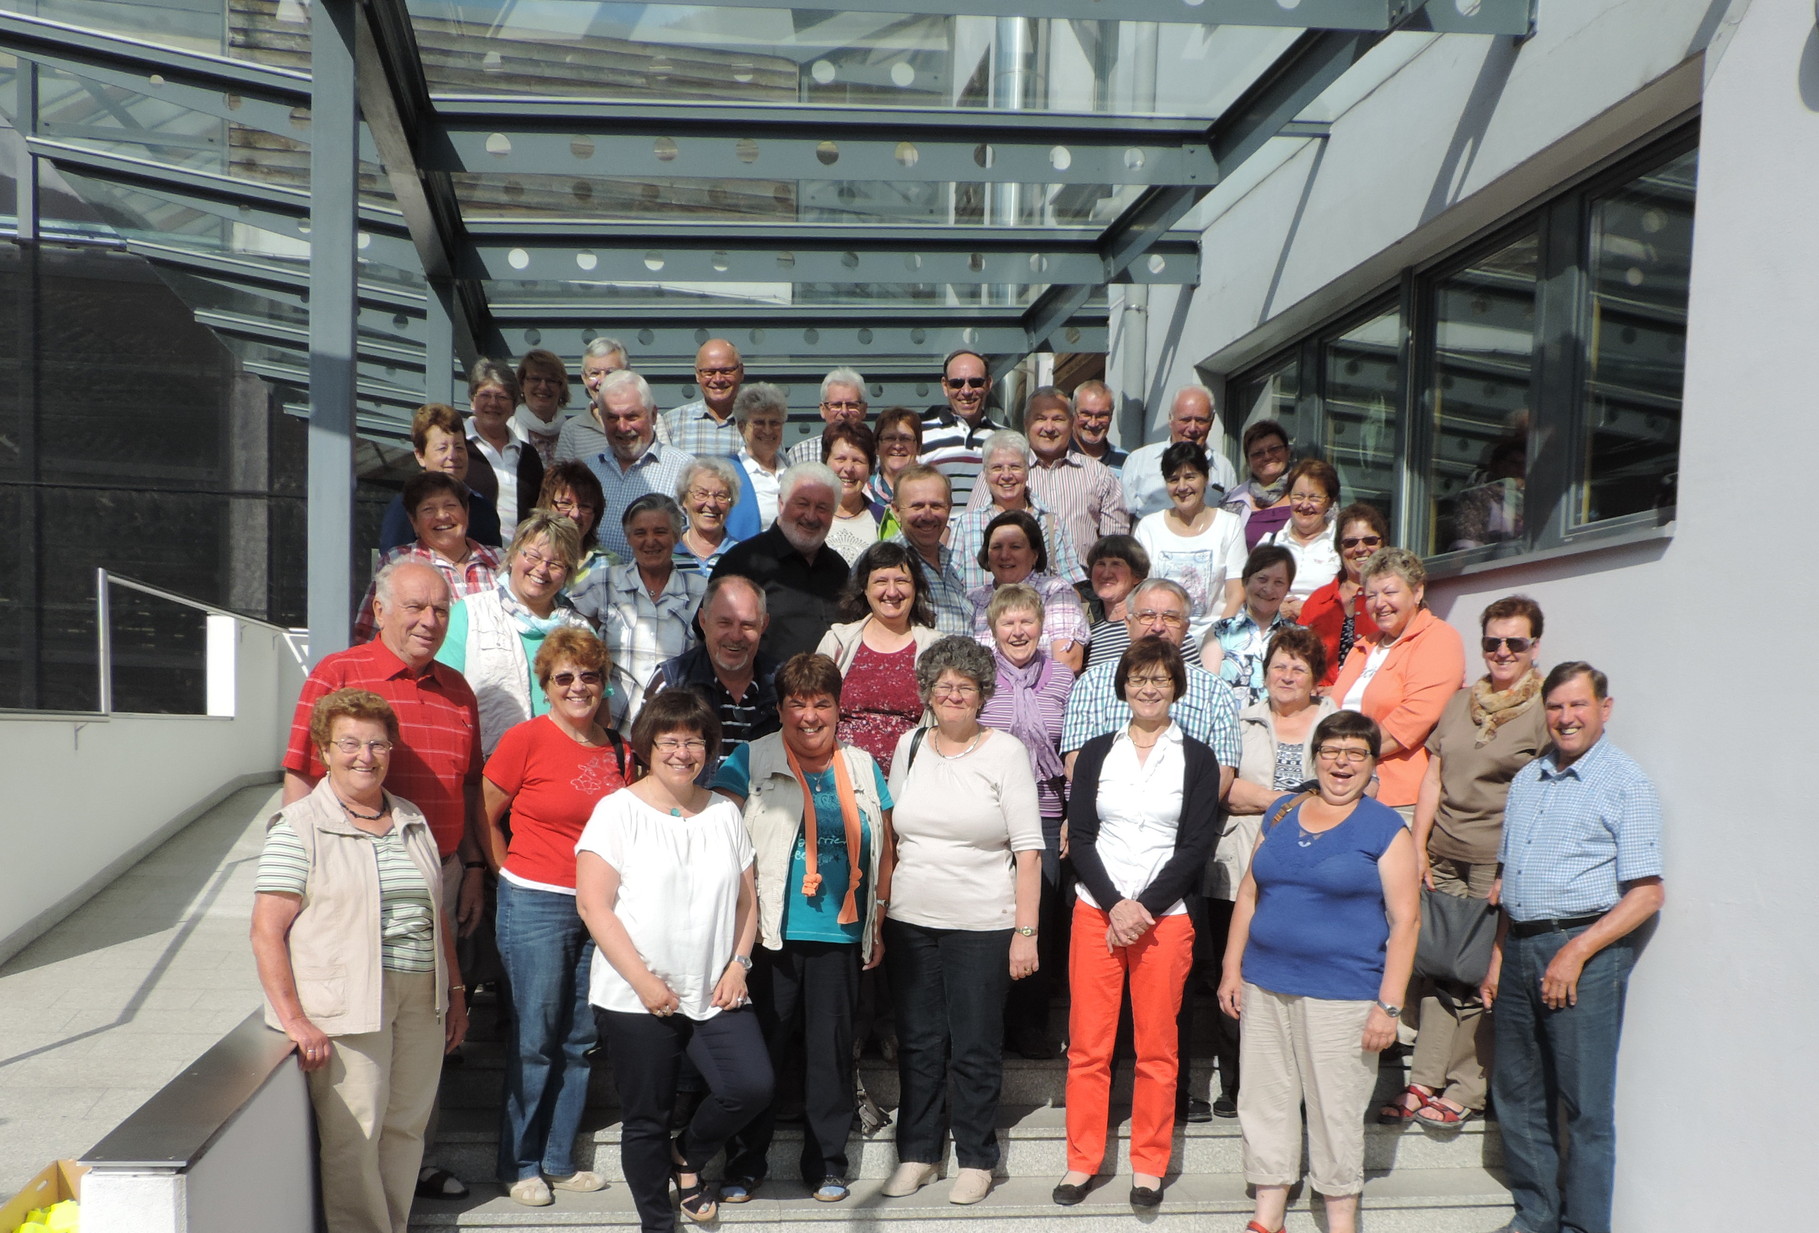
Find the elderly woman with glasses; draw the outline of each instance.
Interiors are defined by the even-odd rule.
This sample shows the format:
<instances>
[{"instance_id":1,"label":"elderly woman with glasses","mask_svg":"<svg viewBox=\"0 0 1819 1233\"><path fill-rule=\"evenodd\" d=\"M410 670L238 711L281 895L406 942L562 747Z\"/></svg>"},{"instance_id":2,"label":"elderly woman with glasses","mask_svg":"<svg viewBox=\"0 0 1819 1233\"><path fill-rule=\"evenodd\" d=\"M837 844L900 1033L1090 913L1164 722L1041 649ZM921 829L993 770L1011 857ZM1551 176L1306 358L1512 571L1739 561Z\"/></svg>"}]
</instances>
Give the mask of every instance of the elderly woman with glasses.
<instances>
[{"instance_id":1,"label":"elderly woman with glasses","mask_svg":"<svg viewBox=\"0 0 1819 1233\"><path fill-rule=\"evenodd\" d=\"M614 726L624 729L634 719L652 675L660 663L688 651L695 643L693 620L709 581L697 572L677 568L674 554L684 526L681 508L667 495L646 492L628 504L620 517L634 560L597 572L573 594L574 607L598 625L613 662L613 686L608 702Z\"/></svg>"},{"instance_id":2,"label":"elderly woman with glasses","mask_svg":"<svg viewBox=\"0 0 1819 1233\"><path fill-rule=\"evenodd\" d=\"M517 366L516 375L522 402L514 418L515 427L536 451L545 473L556 464L556 454L570 397L570 380L562 358L549 350L539 348L527 351Z\"/></svg>"},{"instance_id":3,"label":"elderly woman with glasses","mask_svg":"<svg viewBox=\"0 0 1819 1233\"><path fill-rule=\"evenodd\" d=\"M1029 442L1022 433L1000 429L986 438L981 450L981 470L967 507L953 521L949 541L961 550L963 572L970 588L985 583L989 567L982 560L975 565L966 555L985 541L984 530L1005 513L1022 513L1039 525L1048 571L1071 586L1087 579L1074 542L1059 518L1037 501L1029 486Z\"/></svg>"},{"instance_id":4,"label":"elderly woman with glasses","mask_svg":"<svg viewBox=\"0 0 1819 1233\"><path fill-rule=\"evenodd\" d=\"M920 414L907 407L891 407L879 414L875 426L877 449L877 468L869 484L868 492L872 500L887 508L886 520L881 529L881 538L888 538L897 532L893 513L888 511L894 500L896 477L907 468L917 464L922 448L923 433Z\"/></svg>"},{"instance_id":5,"label":"elderly woman with glasses","mask_svg":"<svg viewBox=\"0 0 1819 1233\"><path fill-rule=\"evenodd\" d=\"M1300 1181L1305 1102L1310 1184L1324 1198L1327 1230L1354 1233L1364 1174L1364 1117L1378 1074L1378 1054L1392 1043L1412 969L1420 923L1414 843L1398 814L1366 796L1382 743L1376 722L1354 711L1340 711L1319 722L1312 733L1317 788L1281 798L1268 809L1234 908L1218 994L1223 1011L1240 1019L1243 1083L1237 1099L1246 1180L1255 1190L1255 1210L1246 1233L1281 1233L1289 1187Z\"/></svg>"},{"instance_id":6,"label":"elderly woman with glasses","mask_svg":"<svg viewBox=\"0 0 1819 1233\"><path fill-rule=\"evenodd\" d=\"M513 537L517 522L529 515L541 486L544 467L537 450L529 444L514 421L521 392L516 375L507 365L483 357L474 364L469 376L470 414L468 444L472 459L466 481L497 505L503 537Z\"/></svg>"},{"instance_id":7,"label":"elderly woman with glasses","mask_svg":"<svg viewBox=\"0 0 1819 1233\"><path fill-rule=\"evenodd\" d=\"M1332 540L1341 568L1329 583L1309 593L1296 620L1318 632L1326 649L1326 672L1319 685L1330 688L1363 627L1364 615L1361 572L1363 564L1379 549L1389 544L1388 524L1382 513L1366 503L1354 503L1341 510L1333 523Z\"/></svg>"},{"instance_id":8,"label":"elderly woman with glasses","mask_svg":"<svg viewBox=\"0 0 1819 1233\"><path fill-rule=\"evenodd\" d=\"M580 537L581 559L569 577L567 586L571 592L582 585L595 568L618 564L616 556L601 547L598 538L599 521L605 504L604 494L599 479L583 462L566 461L555 464L547 470L537 503L539 508L550 510L568 519L575 524Z\"/></svg>"},{"instance_id":9,"label":"elderly woman with glasses","mask_svg":"<svg viewBox=\"0 0 1819 1233\"><path fill-rule=\"evenodd\" d=\"M549 711L549 699L540 691L533 691L533 665L544 638L559 627L592 628L562 590L579 556L579 539L574 522L549 510L534 510L519 526L507 556L505 569L494 589L469 596L452 605L445 638L435 658L465 675L478 700L483 750L490 755L508 728Z\"/></svg>"},{"instance_id":10,"label":"elderly woman with glasses","mask_svg":"<svg viewBox=\"0 0 1819 1233\"><path fill-rule=\"evenodd\" d=\"M513 1200L528 1206L549 1206L553 1190L589 1192L607 1185L600 1173L577 1169L574 1147L586 1101L590 1070L586 1055L597 1037L586 994L594 947L575 908L575 845L599 800L627 785L634 769L622 738L598 721L609 663L606 649L591 632L567 627L551 631L537 652L533 667L549 708L543 715L507 729L486 764L482 786L482 850L498 885L496 936L513 1010L507 1031L504 1095L498 1144L497 1178ZM510 809L509 838L503 823Z\"/></svg>"},{"instance_id":11,"label":"elderly woman with glasses","mask_svg":"<svg viewBox=\"0 0 1819 1233\"><path fill-rule=\"evenodd\" d=\"M1288 518L1286 524L1259 539L1256 545L1271 544L1288 549L1295 561L1294 577L1282 610L1289 620L1298 620L1305 600L1316 590L1337 578L1342 570L1339 548L1335 541L1332 516L1342 489L1337 471L1324 460L1306 459L1295 464L1286 477Z\"/></svg>"},{"instance_id":12,"label":"elderly woman with glasses","mask_svg":"<svg viewBox=\"0 0 1819 1233\"><path fill-rule=\"evenodd\" d=\"M896 859L884 929L899 1041L898 1167L883 1187L884 1196L906 1197L935 1179L949 1129L960 1168L948 1198L959 1205L978 1202L988 1194L1000 1153L995 1128L1002 1083L1003 1008L1009 983L1035 972L1043 842L1037 793L1026 750L1015 738L980 725L979 713L996 689L996 664L991 653L972 639L951 635L929 647L917 664L918 682L936 723L904 734L897 747L890 779Z\"/></svg>"},{"instance_id":13,"label":"elderly woman with glasses","mask_svg":"<svg viewBox=\"0 0 1819 1233\"><path fill-rule=\"evenodd\" d=\"M729 514L728 531L737 542L749 539L772 526L779 512L781 477L788 464L782 453L783 430L788 416L788 401L781 388L771 383L753 382L742 385L734 402L734 416L743 444L734 460L740 469L741 483L740 494Z\"/></svg>"},{"instance_id":14,"label":"elderly woman with glasses","mask_svg":"<svg viewBox=\"0 0 1819 1233\"><path fill-rule=\"evenodd\" d=\"M1223 506L1237 514L1243 522L1246 550L1254 549L1265 536L1279 530L1290 517L1288 497L1289 473L1294 454L1287 431L1280 422L1265 419L1249 425L1242 434L1241 448L1249 473L1248 480L1228 491Z\"/></svg>"},{"instance_id":15,"label":"elderly woman with glasses","mask_svg":"<svg viewBox=\"0 0 1819 1233\"><path fill-rule=\"evenodd\" d=\"M1018 583L1029 585L1042 598L1045 612L1042 637L1050 656L1076 673L1083 669L1087 637L1086 620L1075 590L1066 580L1050 572L1050 561L1038 520L1026 510L1013 510L998 514L986 525L975 561L988 572L991 581L973 588L967 593L974 610L974 636L983 644L992 644L988 607L997 588Z\"/></svg>"},{"instance_id":16,"label":"elderly woman with glasses","mask_svg":"<svg viewBox=\"0 0 1819 1233\"><path fill-rule=\"evenodd\" d=\"M679 539L674 559L679 568L708 577L724 552L740 541L728 532L728 519L740 500L742 489L740 474L731 460L712 456L699 458L681 470L676 497L688 521Z\"/></svg>"}]
</instances>

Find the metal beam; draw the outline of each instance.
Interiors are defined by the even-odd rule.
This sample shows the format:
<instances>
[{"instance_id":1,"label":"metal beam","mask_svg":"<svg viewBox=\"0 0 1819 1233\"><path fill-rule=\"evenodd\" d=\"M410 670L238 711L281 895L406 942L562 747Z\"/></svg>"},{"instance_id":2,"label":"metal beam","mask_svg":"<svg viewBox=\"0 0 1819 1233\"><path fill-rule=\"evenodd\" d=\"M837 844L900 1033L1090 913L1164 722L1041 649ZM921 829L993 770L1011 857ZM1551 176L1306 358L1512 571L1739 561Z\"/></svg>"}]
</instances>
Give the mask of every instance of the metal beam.
<instances>
[{"instance_id":1,"label":"metal beam","mask_svg":"<svg viewBox=\"0 0 1819 1233\"><path fill-rule=\"evenodd\" d=\"M1385 36L1371 33L1310 31L1301 35L1207 128L1204 142L1225 175L1296 120L1296 116ZM1157 242L1210 191L1210 187L1175 187L1147 190L1107 228L1100 244L1108 282L1143 257L1151 245ZM1025 312L1030 350L1038 349L1060 321L1069 320L1095 289L1088 285L1051 285Z\"/></svg>"},{"instance_id":2,"label":"metal beam","mask_svg":"<svg viewBox=\"0 0 1819 1233\"><path fill-rule=\"evenodd\" d=\"M484 298L479 288L457 281L456 270L467 247L460 207L448 172L423 165L420 149L429 134L434 110L409 14L402 0L360 0L355 15L359 101L425 278L449 306L453 347L465 365L478 358L493 341Z\"/></svg>"},{"instance_id":3,"label":"metal beam","mask_svg":"<svg viewBox=\"0 0 1819 1233\"><path fill-rule=\"evenodd\" d=\"M1093 184L1211 184L1218 173L1204 146L1204 121L1169 118L996 112L977 108L944 110L754 104L737 105L477 96L437 97L438 128L423 151L427 167L478 174L732 179Z\"/></svg>"}]
</instances>

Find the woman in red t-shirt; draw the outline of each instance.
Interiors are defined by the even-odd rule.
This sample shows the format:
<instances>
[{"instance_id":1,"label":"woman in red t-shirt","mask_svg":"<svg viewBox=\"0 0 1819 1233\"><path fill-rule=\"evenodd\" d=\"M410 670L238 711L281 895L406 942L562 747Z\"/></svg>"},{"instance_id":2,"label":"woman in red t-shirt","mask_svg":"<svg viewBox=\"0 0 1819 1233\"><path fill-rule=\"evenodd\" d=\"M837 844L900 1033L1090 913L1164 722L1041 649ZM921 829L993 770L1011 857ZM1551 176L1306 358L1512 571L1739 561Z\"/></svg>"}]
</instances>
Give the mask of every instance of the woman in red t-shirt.
<instances>
[{"instance_id":1,"label":"woman in red t-shirt","mask_svg":"<svg viewBox=\"0 0 1819 1233\"><path fill-rule=\"evenodd\" d=\"M610 662L605 646L586 630L564 626L545 637L532 668L551 705L548 713L507 729L486 764L483 787L485 856L498 881L496 935L512 1003L498 1157L498 1178L515 1200L530 1206L549 1205L553 1189L594 1192L607 1184L604 1176L574 1166L574 1145L587 1095L589 1067L584 1055L596 1038L587 992L594 945L575 907L576 844L599 799L625 786L633 768L623 739L598 721ZM512 813L509 846L501 823L508 807Z\"/></svg>"},{"instance_id":2,"label":"woman in red t-shirt","mask_svg":"<svg viewBox=\"0 0 1819 1233\"><path fill-rule=\"evenodd\" d=\"M1341 510L1335 521L1334 539L1343 565L1338 576L1306 597L1298 617L1298 623L1314 630L1320 636L1326 651L1327 670L1319 684L1323 689L1334 685L1341 665L1362 631L1356 623L1362 615L1362 564L1379 549L1389 544L1388 522L1381 513L1369 504L1355 503Z\"/></svg>"}]
</instances>

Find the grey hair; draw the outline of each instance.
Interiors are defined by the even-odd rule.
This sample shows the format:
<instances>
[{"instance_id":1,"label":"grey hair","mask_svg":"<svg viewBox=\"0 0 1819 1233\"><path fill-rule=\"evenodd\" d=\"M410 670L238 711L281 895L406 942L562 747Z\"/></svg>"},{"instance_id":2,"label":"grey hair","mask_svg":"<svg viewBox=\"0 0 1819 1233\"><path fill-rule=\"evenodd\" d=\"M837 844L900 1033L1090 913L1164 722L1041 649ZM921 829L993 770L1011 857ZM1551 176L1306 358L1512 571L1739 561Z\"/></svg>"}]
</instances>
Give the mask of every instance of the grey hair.
<instances>
[{"instance_id":1,"label":"grey hair","mask_svg":"<svg viewBox=\"0 0 1819 1233\"><path fill-rule=\"evenodd\" d=\"M994 454L1002 452L1013 452L1026 461L1030 450L1028 439L1023 433L1008 429L1000 429L988 435L981 446L980 457L982 466L989 463Z\"/></svg>"},{"instance_id":2,"label":"grey hair","mask_svg":"<svg viewBox=\"0 0 1819 1233\"><path fill-rule=\"evenodd\" d=\"M1205 398L1210 410L1217 411L1217 402L1213 391L1203 383L1189 383L1178 388L1171 401L1171 413L1174 404L1184 393L1197 393Z\"/></svg>"},{"instance_id":3,"label":"grey hair","mask_svg":"<svg viewBox=\"0 0 1819 1233\"><path fill-rule=\"evenodd\" d=\"M401 568L418 567L431 569L447 588L447 581L440 571L423 561L407 559L393 560L378 571L374 581L376 599L388 607L393 603L392 583L394 576ZM451 604L455 598L450 587L449 598Z\"/></svg>"},{"instance_id":4,"label":"grey hair","mask_svg":"<svg viewBox=\"0 0 1819 1233\"><path fill-rule=\"evenodd\" d=\"M628 528L637 517L645 513L654 511L664 513L671 523L673 533L678 539L683 534L685 519L682 509L673 498L661 493L648 492L634 499L624 510L621 519L622 527Z\"/></svg>"},{"instance_id":5,"label":"grey hair","mask_svg":"<svg viewBox=\"0 0 1819 1233\"><path fill-rule=\"evenodd\" d=\"M585 345L583 358L607 358L615 354L625 358L629 363L629 353L623 343L616 338L600 335Z\"/></svg>"},{"instance_id":6,"label":"grey hair","mask_svg":"<svg viewBox=\"0 0 1819 1233\"><path fill-rule=\"evenodd\" d=\"M749 382L741 386L734 402L733 416L739 427L743 428L751 416L763 411L775 411L788 418L788 400L782 388L772 383L762 382Z\"/></svg>"},{"instance_id":7,"label":"grey hair","mask_svg":"<svg viewBox=\"0 0 1819 1233\"><path fill-rule=\"evenodd\" d=\"M1423 587L1427 577L1424 563L1420 556L1405 548L1397 547L1382 547L1366 560L1360 572L1360 583L1365 584L1374 577L1392 573L1400 578L1411 588Z\"/></svg>"},{"instance_id":8,"label":"grey hair","mask_svg":"<svg viewBox=\"0 0 1819 1233\"><path fill-rule=\"evenodd\" d=\"M1163 590L1179 600L1182 605L1184 614L1192 612L1192 601L1184 587L1174 580L1152 575L1138 583L1131 591L1126 602L1127 611L1135 611L1138 596L1152 590Z\"/></svg>"},{"instance_id":9,"label":"grey hair","mask_svg":"<svg viewBox=\"0 0 1819 1233\"><path fill-rule=\"evenodd\" d=\"M510 367L497 361L483 357L477 360L469 371L468 386L470 399L481 389L489 385L500 385L516 404L520 401L520 387L515 373Z\"/></svg>"},{"instance_id":10,"label":"grey hair","mask_svg":"<svg viewBox=\"0 0 1819 1233\"><path fill-rule=\"evenodd\" d=\"M743 585L755 596L760 617L766 617L768 613L767 595L762 585L747 576L738 574L723 574L709 580L700 605L700 610L704 613L719 594L730 586L737 584Z\"/></svg>"},{"instance_id":11,"label":"grey hair","mask_svg":"<svg viewBox=\"0 0 1819 1233\"><path fill-rule=\"evenodd\" d=\"M806 483L814 483L828 487L835 495L837 499L843 487L837 475L826 464L812 461L792 465L782 473L779 483L779 507L788 503L795 489Z\"/></svg>"},{"instance_id":12,"label":"grey hair","mask_svg":"<svg viewBox=\"0 0 1819 1233\"><path fill-rule=\"evenodd\" d=\"M727 485L731 497L729 508L739 502L741 491L740 479L729 460L719 456L701 456L683 468L677 484L676 499L679 503L685 501L687 492L692 485L697 472L707 471Z\"/></svg>"},{"instance_id":13,"label":"grey hair","mask_svg":"<svg viewBox=\"0 0 1819 1233\"><path fill-rule=\"evenodd\" d=\"M929 703L935 685L944 672L952 671L973 681L980 691L981 706L990 699L995 691L997 665L992 652L973 638L960 635L948 635L931 644L916 661L915 670L919 695L925 706Z\"/></svg>"},{"instance_id":14,"label":"grey hair","mask_svg":"<svg viewBox=\"0 0 1819 1233\"><path fill-rule=\"evenodd\" d=\"M828 373L824 378L820 387L820 396L822 401L826 401L830 387L834 385L844 385L859 389L862 401L866 394L866 383L862 375L850 367L838 367Z\"/></svg>"},{"instance_id":15,"label":"grey hair","mask_svg":"<svg viewBox=\"0 0 1819 1233\"><path fill-rule=\"evenodd\" d=\"M607 394L621 386L630 385L635 389L645 410L654 413L656 408L654 396L648 381L640 374L627 367L611 373L602 379L597 389L597 400L604 407Z\"/></svg>"}]
</instances>

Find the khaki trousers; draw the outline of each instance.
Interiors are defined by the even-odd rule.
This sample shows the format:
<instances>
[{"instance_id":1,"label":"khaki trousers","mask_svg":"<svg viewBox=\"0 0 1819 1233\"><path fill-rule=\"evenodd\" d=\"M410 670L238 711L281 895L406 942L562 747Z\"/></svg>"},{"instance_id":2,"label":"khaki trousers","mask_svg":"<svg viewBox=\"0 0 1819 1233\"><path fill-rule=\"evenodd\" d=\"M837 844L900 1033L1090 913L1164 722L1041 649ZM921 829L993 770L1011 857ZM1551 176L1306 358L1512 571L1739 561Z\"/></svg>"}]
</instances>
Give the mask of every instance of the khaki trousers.
<instances>
[{"instance_id":1,"label":"khaki trousers","mask_svg":"<svg viewBox=\"0 0 1819 1233\"><path fill-rule=\"evenodd\" d=\"M1466 1000L1439 997L1430 981L1417 977L1410 1001L1418 1003L1418 1033L1411 1062L1410 1082L1431 1090L1464 1109L1480 1112L1486 1104L1487 1075L1494 1051L1491 1019L1475 994ZM1479 900L1487 899L1497 871L1495 862L1475 864L1447 859L1434 859L1430 868L1436 892Z\"/></svg>"},{"instance_id":2,"label":"khaki trousers","mask_svg":"<svg viewBox=\"0 0 1819 1233\"><path fill-rule=\"evenodd\" d=\"M435 973L407 974L386 971L382 994L382 1027L376 1032L335 1036L328 1064L308 1075L318 1134L323 1210L328 1233L406 1233L424 1143L423 1132L441 1073L444 1033L436 1008Z\"/></svg>"},{"instance_id":3,"label":"khaki trousers","mask_svg":"<svg viewBox=\"0 0 1819 1233\"><path fill-rule=\"evenodd\" d=\"M1245 1180L1254 1186L1292 1186L1301 1176L1302 1101L1306 1101L1310 1183L1323 1197L1358 1194L1363 1186L1364 1118L1377 1077L1378 1055L1362 1049L1362 1031L1373 1002L1329 1000L1278 994L1246 982L1243 988L1240 1043L1242 1081L1237 1102L1242 1139Z\"/></svg>"}]
</instances>

